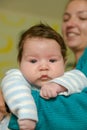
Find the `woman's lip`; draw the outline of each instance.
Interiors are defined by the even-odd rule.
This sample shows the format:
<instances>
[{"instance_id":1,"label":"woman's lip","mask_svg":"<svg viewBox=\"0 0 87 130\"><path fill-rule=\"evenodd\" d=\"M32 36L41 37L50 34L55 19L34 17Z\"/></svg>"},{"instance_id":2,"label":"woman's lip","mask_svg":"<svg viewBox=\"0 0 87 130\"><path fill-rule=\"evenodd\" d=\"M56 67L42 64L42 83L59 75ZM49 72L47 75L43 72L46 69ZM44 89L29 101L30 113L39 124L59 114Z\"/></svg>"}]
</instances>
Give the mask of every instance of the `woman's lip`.
<instances>
[{"instance_id":1,"label":"woman's lip","mask_svg":"<svg viewBox=\"0 0 87 130\"><path fill-rule=\"evenodd\" d=\"M81 34L77 31L66 31L66 35L69 36L76 36Z\"/></svg>"}]
</instances>

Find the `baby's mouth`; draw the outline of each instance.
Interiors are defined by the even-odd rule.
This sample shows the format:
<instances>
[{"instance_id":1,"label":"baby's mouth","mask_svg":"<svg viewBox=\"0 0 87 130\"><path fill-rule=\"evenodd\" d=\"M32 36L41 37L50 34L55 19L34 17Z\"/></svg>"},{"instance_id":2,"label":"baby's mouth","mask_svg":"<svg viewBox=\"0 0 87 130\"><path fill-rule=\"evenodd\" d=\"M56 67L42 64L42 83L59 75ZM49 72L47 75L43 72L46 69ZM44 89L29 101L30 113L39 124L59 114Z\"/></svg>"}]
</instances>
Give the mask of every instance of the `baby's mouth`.
<instances>
[{"instance_id":1,"label":"baby's mouth","mask_svg":"<svg viewBox=\"0 0 87 130\"><path fill-rule=\"evenodd\" d=\"M43 81L45 81L49 80L49 77L47 75L43 75L39 78Z\"/></svg>"}]
</instances>

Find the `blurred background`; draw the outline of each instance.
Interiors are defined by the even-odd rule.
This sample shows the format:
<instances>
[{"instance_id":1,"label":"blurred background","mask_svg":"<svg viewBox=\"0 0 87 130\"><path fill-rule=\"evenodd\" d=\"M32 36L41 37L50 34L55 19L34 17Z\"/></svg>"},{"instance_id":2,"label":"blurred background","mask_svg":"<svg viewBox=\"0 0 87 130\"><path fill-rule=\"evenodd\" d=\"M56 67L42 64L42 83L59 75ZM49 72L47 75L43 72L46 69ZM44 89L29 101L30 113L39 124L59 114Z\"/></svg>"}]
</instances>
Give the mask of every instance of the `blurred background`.
<instances>
[{"instance_id":1,"label":"blurred background","mask_svg":"<svg viewBox=\"0 0 87 130\"><path fill-rule=\"evenodd\" d=\"M17 45L19 40L20 34L31 26L40 22L48 23L50 25L57 31L60 33L61 33L61 24L62 16L65 6L68 1L69 0L0 0L0 80L1 80L5 72L9 69L16 67L18 67L17 62Z\"/></svg>"}]
</instances>

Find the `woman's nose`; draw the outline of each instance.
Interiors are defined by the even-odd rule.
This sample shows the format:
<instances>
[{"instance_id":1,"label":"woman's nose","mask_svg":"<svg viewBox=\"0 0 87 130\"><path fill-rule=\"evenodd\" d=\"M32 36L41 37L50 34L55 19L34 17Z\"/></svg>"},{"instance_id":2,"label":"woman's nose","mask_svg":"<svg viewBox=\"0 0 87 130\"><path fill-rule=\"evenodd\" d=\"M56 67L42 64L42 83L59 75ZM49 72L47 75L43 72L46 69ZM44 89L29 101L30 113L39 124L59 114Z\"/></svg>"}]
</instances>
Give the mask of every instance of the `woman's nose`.
<instances>
[{"instance_id":1,"label":"woman's nose","mask_svg":"<svg viewBox=\"0 0 87 130\"><path fill-rule=\"evenodd\" d=\"M74 27L75 26L77 21L74 17L73 15L68 21L67 23L67 27Z\"/></svg>"}]
</instances>

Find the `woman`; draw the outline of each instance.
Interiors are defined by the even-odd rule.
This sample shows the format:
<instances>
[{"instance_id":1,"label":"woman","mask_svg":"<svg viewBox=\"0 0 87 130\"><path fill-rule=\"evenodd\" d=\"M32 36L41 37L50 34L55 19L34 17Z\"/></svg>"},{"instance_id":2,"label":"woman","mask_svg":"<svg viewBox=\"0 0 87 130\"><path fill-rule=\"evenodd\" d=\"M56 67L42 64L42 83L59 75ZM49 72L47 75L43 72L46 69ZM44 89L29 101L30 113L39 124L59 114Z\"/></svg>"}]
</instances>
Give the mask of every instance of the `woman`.
<instances>
[{"instance_id":1,"label":"woman","mask_svg":"<svg viewBox=\"0 0 87 130\"><path fill-rule=\"evenodd\" d=\"M87 46L87 0L69 0L68 4L66 6L63 17L62 29L63 37L65 41L67 46L71 49L74 54L76 63L77 63L78 60L83 53L84 50Z\"/></svg>"},{"instance_id":2,"label":"woman","mask_svg":"<svg viewBox=\"0 0 87 130\"><path fill-rule=\"evenodd\" d=\"M3 118L3 114L6 115L7 115L7 113L5 109L5 105L4 102L1 102L0 106L1 110L3 110L1 114L0 112L0 120L4 119ZM0 96L0 101L4 100L3 99L3 96ZM2 95L2 92L0 90L0 95Z\"/></svg>"},{"instance_id":3,"label":"woman","mask_svg":"<svg viewBox=\"0 0 87 130\"><path fill-rule=\"evenodd\" d=\"M86 25L87 25L87 21L86 17L87 15L86 8L87 10L86 3L87 5L87 0L70 0L70 1L67 6L64 14L62 30L64 38L64 40L65 40L68 47L73 51L75 55L76 61L76 63L82 54L84 50L84 49L87 45L86 40L87 40L86 36L87 32ZM86 104L83 102L87 100L85 100L84 100L79 97L79 98L77 97L79 96L83 96L84 98L85 99L85 95L86 95L85 93L82 93L78 95L77 93L75 97L73 97L73 95L69 98L67 98L71 100L68 101L71 101L70 104L66 101L68 99L65 98L65 103L67 103L69 104L64 105L64 108L68 107L70 108L74 108L76 107L70 107L73 100L74 101L77 103L72 105L76 106L77 105L76 109L75 109L74 113L75 113L79 111L80 113L80 106L79 108L78 105L79 105L79 101L78 101L80 98L81 104ZM82 128L81 130L85 130L86 127L87 128L86 123L85 124L85 129L84 127L83 129L84 124L84 119L83 121L83 124L81 125L81 123L77 122L76 121L76 125L80 124L81 127L82 125ZM51 102L54 106L53 102L55 102L55 100L51 100ZM80 118L79 112L78 116L79 114L79 121L81 120L82 122L82 118ZM62 115L63 111L62 110L60 116L65 117L63 116ZM87 115L86 112L84 115L83 113L81 114L85 116ZM62 123L61 125L62 129L64 127ZM72 112L70 115L71 119L72 117ZM52 120L51 120L53 123L54 119L53 121L53 117L52 115ZM58 97L58 102L60 101L60 104L61 102ZM68 110L71 110L69 109L68 108L66 113L68 113ZM86 107L81 107L83 111L83 109ZM76 119L76 117L75 119L73 115L73 120ZM60 97L61 99L65 97ZM42 124L41 122L41 125L42 126L45 126L43 125ZM78 11L77 8L77 4L78 6ZM52 109L50 108L49 110L52 110L53 108ZM59 121L58 128L60 123ZM66 116L68 120L69 118ZM43 99L38 98L41 100ZM58 115L60 113L59 111ZM69 122L67 121L67 122L68 124ZM76 127L79 128L79 126ZM87 119L86 117L84 118ZM55 126L55 121L54 124ZM70 23L71 21L71 25ZM77 99L78 98L78 100L75 99ZM46 101L45 103L47 103ZM54 129L56 130L56 128ZM77 108L78 106L78 109ZM60 118L59 119L60 121ZM85 120L86 121L87 122L86 120Z\"/></svg>"}]
</instances>

